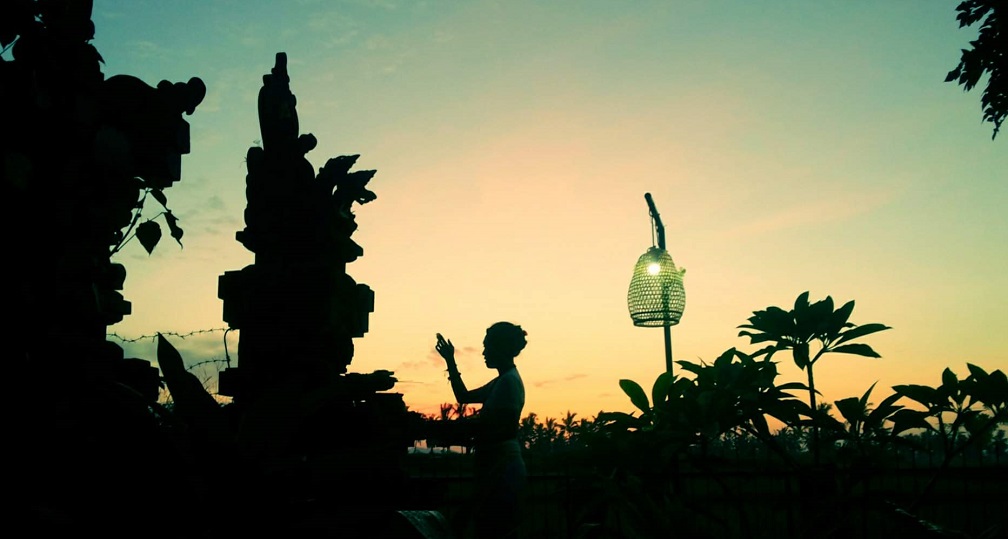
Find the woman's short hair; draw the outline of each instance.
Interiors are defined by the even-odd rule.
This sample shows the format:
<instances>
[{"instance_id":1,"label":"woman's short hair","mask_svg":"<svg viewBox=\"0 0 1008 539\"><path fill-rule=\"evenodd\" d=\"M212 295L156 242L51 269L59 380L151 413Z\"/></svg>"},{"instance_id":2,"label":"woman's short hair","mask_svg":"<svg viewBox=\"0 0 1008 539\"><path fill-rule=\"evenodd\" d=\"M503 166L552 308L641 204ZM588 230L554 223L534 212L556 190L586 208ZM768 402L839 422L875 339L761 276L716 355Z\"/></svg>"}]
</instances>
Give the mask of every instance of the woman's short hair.
<instances>
[{"instance_id":1,"label":"woman's short hair","mask_svg":"<svg viewBox=\"0 0 1008 539\"><path fill-rule=\"evenodd\" d=\"M528 333L519 326L519 325L504 321L492 324L487 330L487 336L491 340L510 356L515 357L524 349L527 343L526 337Z\"/></svg>"}]
</instances>

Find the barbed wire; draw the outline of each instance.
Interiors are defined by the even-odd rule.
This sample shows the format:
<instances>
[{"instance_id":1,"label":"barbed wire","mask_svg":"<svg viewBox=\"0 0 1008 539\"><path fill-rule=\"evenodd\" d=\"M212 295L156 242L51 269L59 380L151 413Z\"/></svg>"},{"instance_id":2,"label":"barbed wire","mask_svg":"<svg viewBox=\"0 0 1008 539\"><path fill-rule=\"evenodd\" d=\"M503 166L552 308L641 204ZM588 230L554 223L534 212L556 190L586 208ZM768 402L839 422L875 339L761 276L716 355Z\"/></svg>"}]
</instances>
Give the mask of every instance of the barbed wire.
<instances>
[{"instance_id":1,"label":"barbed wire","mask_svg":"<svg viewBox=\"0 0 1008 539\"><path fill-rule=\"evenodd\" d=\"M226 358L213 358L192 363L186 367L189 371L195 370L205 365L227 363L228 361Z\"/></svg>"},{"instance_id":2,"label":"barbed wire","mask_svg":"<svg viewBox=\"0 0 1008 539\"><path fill-rule=\"evenodd\" d=\"M161 332L150 335L143 335L133 338L128 338L121 336L116 333L106 333L106 337L115 339L123 343L135 343L149 339L153 342L157 337L158 334L165 336L170 336L184 339L198 335L203 334L221 332L229 332L233 328L213 328L211 329L204 329L191 331L187 333L169 332Z\"/></svg>"},{"instance_id":3,"label":"barbed wire","mask_svg":"<svg viewBox=\"0 0 1008 539\"><path fill-rule=\"evenodd\" d=\"M150 335L143 335L133 338L128 338L121 336L116 333L107 333L105 337L116 339L123 343L136 343L144 340L149 339L153 342L159 334L163 336L172 336L184 339L198 335L220 332L223 332L223 344L226 357L222 360L217 358L192 365L188 369L192 369L204 363L213 363L222 362L226 363L227 367L231 367L231 360L228 347L227 338L227 334L236 328L212 328L208 329L194 330L186 333L170 332L161 332Z\"/></svg>"}]
</instances>

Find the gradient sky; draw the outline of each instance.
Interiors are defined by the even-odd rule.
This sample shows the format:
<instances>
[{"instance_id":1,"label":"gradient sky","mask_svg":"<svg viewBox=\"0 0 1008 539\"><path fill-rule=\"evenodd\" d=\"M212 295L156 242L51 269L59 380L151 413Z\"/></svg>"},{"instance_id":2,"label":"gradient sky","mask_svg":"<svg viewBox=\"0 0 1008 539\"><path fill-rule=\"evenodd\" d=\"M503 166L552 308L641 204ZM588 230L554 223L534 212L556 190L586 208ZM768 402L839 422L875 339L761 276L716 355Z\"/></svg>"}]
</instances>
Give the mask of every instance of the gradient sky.
<instances>
[{"instance_id":1,"label":"gradient sky","mask_svg":"<svg viewBox=\"0 0 1008 539\"><path fill-rule=\"evenodd\" d=\"M762 1L382 1L94 0L95 41L107 76L130 73L150 83L203 78L209 94L191 117L193 152L183 158L183 180L165 193L185 232L183 249L166 237L150 257L135 241L116 257L128 270L124 293L134 312L110 330L124 337L224 328L217 276L254 262L233 235L243 228L245 155L259 139L255 97L279 50L287 53L302 133L314 133L320 144L306 156L317 168L337 155L361 154L355 169L377 169L369 186L379 198L355 209L364 256L348 266L348 274L377 293L369 333L357 341L351 371L394 370L408 407L428 414L453 398L434 344L436 331L455 341L464 379L472 387L492 378L479 353L485 327L501 319L521 323L530 342L517 361L527 389L526 410L544 418L633 409L617 380L630 377L648 388L665 366L662 330L632 326L625 297L634 262L653 242L644 193L651 192L666 228L668 252L685 271L686 310L672 337L675 359L711 361L729 347L755 351L736 329L755 309L790 306L799 293L856 302L853 323L881 322L894 328L866 339L883 357L829 356L816 366L816 382L827 402L862 393L877 380L876 402L900 383L936 384L946 365L964 375L967 361L991 370L1008 368L1008 180L1008 151L981 119L980 94L943 81L977 31L957 28L953 0ZM224 358L222 331L172 340L190 363ZM780 356L781 381L805 380L788 356ZM152 340L126 346L128 354L155 360ZM241 335L227 336L232 355Z\"/></svg>"}]
</instances>

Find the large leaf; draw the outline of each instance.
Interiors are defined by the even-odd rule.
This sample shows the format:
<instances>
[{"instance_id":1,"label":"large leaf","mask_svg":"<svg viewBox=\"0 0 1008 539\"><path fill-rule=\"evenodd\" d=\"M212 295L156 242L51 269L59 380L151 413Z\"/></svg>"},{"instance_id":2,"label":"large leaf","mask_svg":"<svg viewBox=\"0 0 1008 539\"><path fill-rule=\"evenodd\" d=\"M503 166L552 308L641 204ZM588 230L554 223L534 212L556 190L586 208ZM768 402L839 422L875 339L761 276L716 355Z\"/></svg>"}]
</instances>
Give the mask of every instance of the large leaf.
<instances>
[{"instance_id":1,"label":"large leaf","mask_svg":"<svg viewBox=\"0 0 1008 539\"><path fill-rule=\"evenodd\" d=\"M159 332L156 336L157 338L157 352L158 364L163 374L166 378L170 378L180 376L187 372L184 366L183 359L181 355L175 347Z\"/></svg>"},{"instance_id":2,"label":"large leaf","mask_svg":"<svg viewBox=\"0 0 1008 539\"><path fill-rule=\"evenodd\" d=\"M631 414L623 412L611 412L601 411L596 415L596 420L602 423L630 420L636 419L636 417Z\"/></svg>"},{"instance_id":3,"label":"large leaf","mask_svg":"<svg viewBox=\"0 0 1008 539\"><path fill-rule=\"evenodd\" d=\"M151 188L149 192L162 206L167 208L167 199L162 189L158 188Z\"/></svg>"},{"instance_id":4,"label":"large leaf","mask_svg":"<svg viewBox=\"0 0 1008 539\"><path fill-rule=\"evenodd\" d=\"M830 350L829 352L853 354L867 357L880 358L881 356L872 349L869 345L857 343L858 344L851 344L841 345Z\"/></svg>"},{"instance_id":5,"label":"large leaf","mask_svg":"<svg viewBox=\"0 0 1008 539\"><path fill-rule=\"evenodd\" d=\"M938 399L939 394L936 389L928 386L912 384L901 385L893 386L893 390L900 395L915 401L931 409L936 406L942 404Z\"/></svg>"},{"instance_id":6,"label":"large leaf","mask_svg":"<svg viewBox=\"0 0 1008 539\"><path fill-rule=\"evenodd\" d=\"M857 326L841 333L835 344L840 344L847 341L891 328L891 327L878 323L870 323Z\"/></svg>"},{"instance_id":7,"label":"large leaf","mask_svg":"<svg viewBox=\"0 0 1008 539\"><path fill-rule=\"evenodd\" d=\"M1002 370L996 370L988 374L979 374L982 370L978 368L967 381L966 385L971 396L974 400L993 410L998 409L1005 410L1006 403L1008 405L1008 378Z\"/></svg>"},{"instance_id":8,"label":"large leaf","mask_svg":"<svg viewBox=\"0 0 1008 539\"><path fill-rule=\"evenodd\" d=\"M946 391L950 393L954 393L959 384L959 380L955 374L951 369L946 367L942 373L942 388Z\"/></svg>"},{"instance_id":9,"label":"large leaf","mask_svg":"<svg viewBox=\"0 0 1008 539\"><path fill-rule=\"evenodd\" d=\"M776 389L783 392L783 391L798 390L807 391L809 387L805 384L800 382L790 382L776 386Z\"/></svg>"},{"instance_id":10,"label":"large leaf","mask_svg":"<svg viewBox=\"0 0 1008 539\"><path fill-rule=\"evenodd\" d=\"M867 409L868 405L868 400L873 390L877 385L877 381L870 386L862 396L860 400L860 403L863 408Z\"/></svg>"},{"instance_id":11,"label":"large leaf","mask_svg":"<svg viewBox=\"0 0 1008 539\"><path fill-rule=\"evenodd\" d=\"M970 372L971 376L978 379L987 377L988 373L982 368L973 364L967 363L967 367Z\"/></svg>"},{"instance_id":12,"label":"large leaf","mask_svg":"<svg viewBox=\"0 0 1008 539\"><path fill-rule=\"evenodd\" d=\"M649 414L651 407L647 395L641 386L635 381L627 379L619 379L619 385L635 406L645 414Z\"/></svg>"},{"instance_id":13,"label":"large leaf","mask_svg":"<svg viewBox=\"0 0 1008 539\"><path fill-rule=\"evenodd\" d=\"M795 345L792 351L793 359L796 365L799 369L804 370L808 367L810 362L809 355L809 346L807 342L803 342Z\"/></svg>"},{"instance_id":14,"label":"large leaf","mask_svg":"<svg viewBox=\"0 0 1008 539\"><path fill-rule=\"evenodd\" d=\"M181 353L159 332L157 338L157 360L165 383L171 393L176 411L191 421L199 422L212 421L220 412L220 405L203 387L199 379L194 375L186 370Z\"/></svg>"},{"instance_id":15,"label":"large leaf","mask_svg":"<svg viewBox=\"0 0 1008 539\"><path fill-rule=\"evenodd\" d=\"M929 430L933 430L934 427L927 421L928 413L915 410L906 409L902 409L897 411L891 416L894 426L892 431L893 435L897 435L907 430L918 428Z\"/></svg>"},{"instance_id":16,"label":"large leaf","mask_svg":"<svg viewBox=\"0 0 1008 539\"><path fill-rule=\"evenodd\" d=\"M737 336L740 337L750 337L750 344L755 344L763 342L772 341L777 341L780 337L766 333L758 332L740 331Z\"/></svg>"},{"instance_id":17,"label":"large leaf","mask_svg":"<svg viewBox=\"0 0 1008 539\"><path fill-rule=\"evenodd\" d=\"M181 247L182 245L181 239L183 235L183 230L178 226L177 222L178 220L171 211L167 211L164 215L165 219L170 231L170 235L174 238Z\"/></svg>"},{"instance_id":18,"label":"large leaf","mask_svg":"<svg viewBox=\"0 0 1008 539\"><path fill-rule=\"evenodd\" d=\"M834 313L834 302L832 297L828 295L825 298L815 303L810 306L810 313L817 329L822 330L827 326Z\"/></svg>"},{"instance_id":19,"label":"large leaf","mask_svg":"<svg viewBox=\"0 0 1008 539\"><path fill-rule=\"evenodd\" d=\"M872 428L872 429L881 427L882 422L904 407L900 405L895 405L896 401L903 397L901 394L895 393L889 396L885 399L873 410L869 413L866 422L866 429Z\"/></svg>"},{"instance_id":20,"label":"large leaf","mask_svg":"<svg viewBox=\"0 0 1008 539\"><path fill-rule=\"evenodd\" d=\"M810 293L809 291L805 291L799 295L794 302L793 309L796 314L803 311L809 307L809 303L808 298Z\"/></svg>"},{"instance_id":21,"label":"large leaf","mask_svg":"<svg viewBox=\"0 0 1008 539\"><path fill-rule=\"evenodd\" d=\"M668 400L669 395L669 391L675 382L676 378L671 371L663 371L656 379L652 388L652 401L656 406L660 403Z\"/></svg>"},{"instance_id":22,"label":"large leaf","mask_svg":"<svg viewBox=\"0 0 1008 539\"><path fill-rule=\"evenodd\" d=\"M834 402L836 408L844 419L853 427L857 428L859 424L863 423L867 417L867 411L862 405L860 400L855 397L850 397L838 400Z\"/></svg>"},{"instance_id":23,"label":"large leaf","mask_svg":"<svg viewBox=\"0 0 1008 539\"><path fill-rule=\"evenodd\" d=\"M162 237L162 233L161 228L156 222L148 220L138 225L136 232L136 238L150 255Z\"/></svg>"},{"instance_id":24,"label":"large leaf","mask_svg":"<svg viewBox=\"0 0 1008 539\"><path fill-rule=\"evenodd\" d=\"M784 399L773 399L763 404L763 411L767 414L790 426L797 425L800 421L800 415L810 416L810 409L808 404L796 399L786 398Z\"/></svg>"},{"instance_id":25,"label":"large leaf","mask_svg":"<svg viewBox=\"0 0 1008 539\"><path fill-rule=\"evenodd\" d=\"M760 333L765 333L770 339L760 337L760 342L767 340L778 340L785 339L794 333L794 320L792 314L778 307L769 307L762 311L757 311L748 319L750 324L744 324L737 327L754 330L758 333L744 332L752 338Z\"/></svg>"},{"instance_id":26,"label":"large leaf","mask_svg":"<svg viewBox=\"0 0 1008 539\"><path fill-rule=\"evenodd\" d=\"M724 370L727 366L731 364L735 356L735 348L730 348L721 354L714 362L713 367L719 371Z\"/></svg>"},{"instance_id":27,"label":"large leaf","mask_svg":"<svg viewBox=\"0 0 1008 539\"><path fill-rule=\"evenodd\" d=\"M855 303L852 299L843 305L832 314L828 330L829 335L833 336L837 335L848 325L848 321L854 307Z\"/></svg>"},{"instance_id":28,"label":"large leaf","mask_svg":"<svg viewBox=\"0 0 1008 539\"><path fill-rule=\"evenodd\" d=\"M816 302L800 310L798 302L794 311L795 325L794 337L801 342L807 342L814 338L823 338L833 313L833 299L829 295L824 299Z\"/></svg>"},{"instance_id":29,"label":"large leaf","mask_svg":"<svg viewBox=\"0 0 1008 539\"><path fill-rule=\"evenodd\" d=\"M645 428L649 423L641 418L622 412L600 412L597 416L596 420L608 430L617 432Z\"/></svg>"},{"instance_id":30,"label":"large leaf","mask_svg":"<svg viewBox=\"0 0 1008 539\"><path fill-rule=\"evenodd\" d=\"M751 356L754 359L765 355L764 361L768 361L769 362L772 356L779 348L775 345L768 345L753 353Z\"/></svg>"},{"instance_id":31,"label":"large leaf","mask_svg":"<svg viewBox=\"0 0 1008 539\"><path fill-rule=\"evenodd\" d=\"M680 365L683 370L697 374L701 372L704 368L703 366L689 361L683 360L676 360L676 363Z\"/></svg>"}]
</instances>

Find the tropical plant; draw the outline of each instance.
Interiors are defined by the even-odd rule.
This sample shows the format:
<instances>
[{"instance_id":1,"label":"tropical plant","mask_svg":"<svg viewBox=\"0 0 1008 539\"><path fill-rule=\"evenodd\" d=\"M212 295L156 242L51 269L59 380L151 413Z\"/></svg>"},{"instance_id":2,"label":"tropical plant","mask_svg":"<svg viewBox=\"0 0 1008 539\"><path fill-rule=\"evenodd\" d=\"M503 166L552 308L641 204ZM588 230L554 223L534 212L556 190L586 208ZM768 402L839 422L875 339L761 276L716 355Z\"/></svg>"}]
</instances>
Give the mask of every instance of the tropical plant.
<instances>
[{"instance_id":1,"label":"tropical plant","mask_svg":"<svg viewBox=\"0 0 1008 539\"><path fill-rule=\"evenodd\" d=\"M561 429L559 439L564 445L568 445L572 440L575 435L575 430L579 423L576 419L577 414L568 410L565 416L561 419L560 428Z\"/></svg>"},{"instance_id":2,"label":"tropical plant","mask_svg":"<svg viewBox=\"0 0 1008 539\"><path fill-rule=\"evenodd\" d=\"M533 445L537 430L537 414L533 413L530 413L519 420L519 429L518 434L519 442L524 448L528 448Z\"/></svg>"},{"instance_id":3,"label":"tropical plant","mask_svg":"<svg viewBox=\"0 0 1008 539\"><path fill-rule=\"evenodd\" d=\"M823 413L818 416L822 426L827 432L828 439L837 445L841 457L873 460L880 454L880 449L888 449L892 443L899 441L895 437L898 433L888 428L886 424L904 406L895 404L902 396L898 393L892 394L873 407L869 399L878 382L872 384L861 397L849 397L833 402L843 421L839 421L827 413Z\"/></svg>"},{"instance_id":4,"label":"tropical plant","mask_svg":"<svg viewBox=\"0 0 1008 539\"><path fill-rule=\"evenodd\" d=\"M629 533L659 537L682 532L675 519L668 519L670 512L690 514L704 513L709 522L728 525L724 514L704 508L668 492L670 481L682 466L708 472L713 462L708 453L709 446L724 439L743 436L757 439L787 462L792 458L775 440L768 417L787 425L796 425L812 415L805 403L787 391L806 388L801 383L777 384L777 365L767 357L759 359L730 347L710 364L678 361L681 369L693 377L675 375L669 371L661 372L652 385L650 395L636 382L626 378L618 383L638 412L600 412L598 417L610 437L609 452L611 471L600 483L601 497L608 499L607 508L620 514L620 518L609 517L608 530L613 533ZM745 532L752 529L747 509L737 503L735 523ZM726 493L732 490L717 474L710 478ZM630 522L648 521L648 527L625 528Z\"/></svg>"},{"instance_id":5,"label":"tropical plant","mask_svg":"<svg viewBox=\"0 0 1008 539\"><path fill-rule=\"evenodd\" d=\"M760 360L731 347L710 364L677 361L683 371L693 374L692 378L675 375L667 371L660 374L652 386L650 397L637 382L625 379L619 381L620 386L640 413L600 412L599 417L611 433L635 432L644 434L648 444L652 444L661 462L649 462L648 466L661 468L693 446L703 453L709 443L731 433L742 433L755 437L786 461L792 458L776 441L768 417L788 426L795 426L812 415L807 406L788 392L806 388L802 383L775 384L778 373L775 363L767 357Z\"/></svg>"},{"instance_id":6,"label":"tropical plant","mask_svg":"<svg viewBox=\"0 0 1008 539\"><path fill-rule=\"evenodd\" d=\"M919 495L911 510L917 507L933 487L939 474L951 464L955 458L974 445L981 445L992 440L999 427L1008 423L1008 378L1002 370L996 370L990 373L975 364L967 364L969 375L961 380L949 367L943 371L940 385L933 387L916 384L897 385L893 387L896 394L915 402L923 410L906 408L896 411L892 416L893 432L898 434L915 428L931 434L939 440L944 456L940 468Z\"/></svg>"},{"instance_id":7,"label":"tropical plant","mask_svg":"<svg viewBox=\"0 0 1008 539\"><path fill-rule=\"evenodd\" d=\"M809 291L799 294L790 312L774 306L753 312L747 323L739 326L742 330L738 335L749 337L750 344L772 343L753 355L758 356L765 354L768 360L776 351L791 350L795 364L807 373L809 402L809 409L817 411L815 382L813 370L814 364L827 354L834 353L876 358L882 357L868 344L850 342L856 339L891 328L879 323L857 325L848 321L856 303L852 300L835 309L833 299L829 296L813 303L809 302ZM818 423L813 420L813 455L817 461L819 454L818 439ZM818 349L811 350L814 343Z\"/></svg>"}]
</instances>

